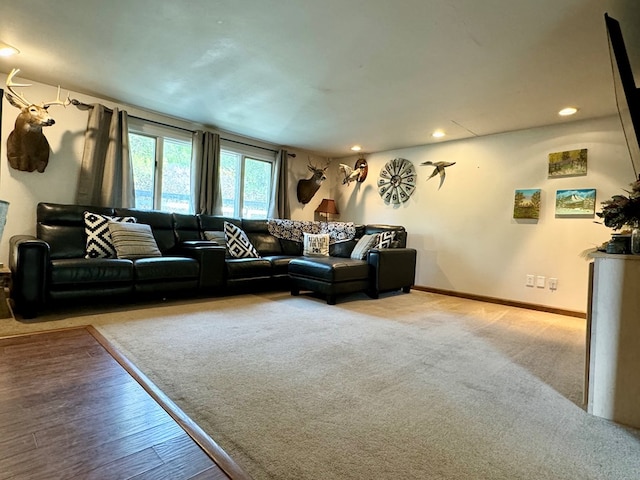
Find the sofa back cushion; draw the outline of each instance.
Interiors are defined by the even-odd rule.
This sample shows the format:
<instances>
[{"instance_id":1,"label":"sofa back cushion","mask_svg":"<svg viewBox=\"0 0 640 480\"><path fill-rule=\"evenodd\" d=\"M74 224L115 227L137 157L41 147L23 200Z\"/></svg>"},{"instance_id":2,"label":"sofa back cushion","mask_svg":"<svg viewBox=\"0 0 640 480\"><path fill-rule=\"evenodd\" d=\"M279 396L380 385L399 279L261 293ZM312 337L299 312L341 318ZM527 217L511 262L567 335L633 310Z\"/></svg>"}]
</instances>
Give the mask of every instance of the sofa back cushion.
<instances>
[{"instance_id":1,"label":"sofa back cushion","mask_svg":"<svg viewBox=\"0 0 640 480\"><path fill-rule=\"evenodd\" d=\"M205 239L203 235L204 232L200 230L198 218L196 215L182 214L173 213L175 233L178 242L201 240Z\"/></svg>"},{"instance_id":2,"label":"sofa back cushion","mask_svg":"<svg viewBox=\"0 0 640 480\"><path fill-rule=\"evenodd\" d=\"M114 209L106 207L102 207L75 205L70 205L42 202L37 205L36 214L37 221L36 232L37 237L47 242L50 247L50 254L52 259L80 258L84 257L86 249L86 239L84 215L84 211L91 211L102 215L115 216Z\"/></svg>"},{"instance_id":3,"label":"sofa back cushion","mask_svg":"<svg viewBox=\"0 0 640 480\"><path fill-rule=\"evenodd\" d=\"M257 220L243 219L241 228L242 228L253 245L260 254L261 256L280 255L284 254L280 241L280 240L269 233L267 220Z\"/></svg>"},{"instance_id":4,"label":"sofa back cushion","mask_svg":"<svg viewBox=\"0 0 640 480\"><path fill-rule=\"evenodd\" d=\"M197 215L200 230L204 234L205 231L224 231L224 223L226 222L231 223L241 228L242 228L242 220L237 218L220 216L199 214Z\"/></svg>"}]
</instances>

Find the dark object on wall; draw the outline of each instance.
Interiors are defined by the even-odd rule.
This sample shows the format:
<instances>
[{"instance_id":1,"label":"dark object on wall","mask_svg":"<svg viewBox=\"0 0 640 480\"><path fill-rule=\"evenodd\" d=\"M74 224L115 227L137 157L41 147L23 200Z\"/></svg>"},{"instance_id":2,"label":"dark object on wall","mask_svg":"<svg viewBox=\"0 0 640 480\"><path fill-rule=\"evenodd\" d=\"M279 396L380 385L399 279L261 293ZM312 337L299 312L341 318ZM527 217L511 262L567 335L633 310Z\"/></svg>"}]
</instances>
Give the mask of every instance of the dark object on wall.
<instances>
[{"instance_id":1,"label":"dark object on wall","mask_svg":"<svg viewBox=\"0 0 640 480\"><path fill-rule=\"evenodd\" d=\"M69 98L65 101L60 101L60 88L58 87L57 100L36 105L31 103L22 95L16 92L12 87L26 87L30 84L18 84L13 82L13 78L20 70L14 68L6 79L7 91L5 95L10 104L21 110L15 122L15 128L9 135L7 141L7 157L11 167L18 170L31 172L36 170L42 174L48 165L50 146L42 131L42 127L54 125L55 121L48 113L48 108L52 105L58 105L67 106L70 102Z\"/></svg>"},{"instance_id":2,"label":"dark object on wall","mask_svg":"<svg viewBox=\"0 0 640 480\"><path fill-rule=\"evenodd\" d=\"M636 85L624 42L619 22L605 13L605 21L608 33L614 83L617 105L631 160L632 166L637 180L640 169L640 89Z\"/></svg>"},{"instance_id":3,"label":"dark object on wall","mask_svg":"<svg viewBox=\"0 0 640 480\"><path fill-rule=\"evenodd\" d=\"M307 167L313 174L310 178L299 180L297 187L297 197L300 203L307 204L315 194L326 177L325 173L330 163L329 161L324 167L321 168L314 166L310 161Z\"/></svg>"}]
</instances>

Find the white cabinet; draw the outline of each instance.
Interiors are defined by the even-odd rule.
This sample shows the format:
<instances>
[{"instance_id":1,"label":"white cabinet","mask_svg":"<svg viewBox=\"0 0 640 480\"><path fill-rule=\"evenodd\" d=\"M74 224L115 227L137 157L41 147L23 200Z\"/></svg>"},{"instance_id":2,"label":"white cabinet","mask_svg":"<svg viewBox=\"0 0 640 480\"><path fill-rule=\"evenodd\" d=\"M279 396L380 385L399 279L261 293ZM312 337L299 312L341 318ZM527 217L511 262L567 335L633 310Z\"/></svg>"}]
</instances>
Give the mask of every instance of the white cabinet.
<instances>
[{"instance_id":1,"label":"white cabinet","mask_svg":"<svg viewBox=\"0 0 640 480\"><path fill-rule=\"evenodd\" d=\"M592 284L590 290L590 309L588 333L587 358L588 365L587 378L587 408L589 413L640 429L640 256L594 253Z\"/></svg>"}]
</instances>

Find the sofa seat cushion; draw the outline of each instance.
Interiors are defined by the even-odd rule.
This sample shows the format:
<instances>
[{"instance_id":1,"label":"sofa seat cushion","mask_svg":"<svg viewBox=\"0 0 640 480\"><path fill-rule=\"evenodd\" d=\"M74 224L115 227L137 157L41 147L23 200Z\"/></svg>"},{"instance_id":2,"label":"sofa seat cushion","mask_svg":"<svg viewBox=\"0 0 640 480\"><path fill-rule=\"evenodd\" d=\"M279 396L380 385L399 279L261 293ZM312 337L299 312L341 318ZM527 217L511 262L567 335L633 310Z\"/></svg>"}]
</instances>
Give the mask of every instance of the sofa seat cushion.
<instances>
[{"instance_id":1,"label":"sofa seat cushion","mask_svg":"<svg viewBox=\"0 0 640 480\"><path fill-rule=\"evenodd\" d=\"M142 258L134 260L134 265L136 281L141 282L149 282L163 280L176 280L197 278L199 275L199 265L196 259L184 257L151 257L147 258Z\"/></svg>"},{"instance_id":2,"label":"sofa seat cushion","mask_svg":"<svg viewBox=\"0 0 640 480\"><path fill-rule=\"evenodd\" d=\"M227 273L227 279L237 279L263 277L268 277L272 275L272 266L270 261L264 258L244 258L240 259L226 259L225 261Z\"/></svg>"},{"instance_id":3,"label":"sofa seat cushion","mask_svg":"<svg viewBox=\"0 0 640 480\"><path fill-rule=\"evenodd\" d=\"M273 276L277 276L288 275L288 267L291 260L299 257L295 256L276 255L272 256L262 257L267 260L271 263L272 273Z\"/></svg>"},{"instance_id":4,"label":"sofa seat cushion","mask_svg":"<svg viewBox=\"0 0 640 480\"><path fill-rule=\"evenodd\" d=\"M133 272L133 262L125 259L109 259L99 258L93 259L78 258L74 259L56 259L51 261L51 281L52 285L77 285L100 284L126 282L131 283L134 277Z\"/></svg>"},{"instance_id":5,"label":"sofa seat cushion","mask_svg":"<svg viewBox=\"0 0 640 480\"><path fill-rule=\"evenodd\" d=\"M288 269L289 275L294 276L310 278L330 283L347 282L357 280L367 279L369 274L369 266L366 261L347 258L333 257L316 257L310 258L304 257L300 257L290 260Z\"/></svg>"}]
</instances>

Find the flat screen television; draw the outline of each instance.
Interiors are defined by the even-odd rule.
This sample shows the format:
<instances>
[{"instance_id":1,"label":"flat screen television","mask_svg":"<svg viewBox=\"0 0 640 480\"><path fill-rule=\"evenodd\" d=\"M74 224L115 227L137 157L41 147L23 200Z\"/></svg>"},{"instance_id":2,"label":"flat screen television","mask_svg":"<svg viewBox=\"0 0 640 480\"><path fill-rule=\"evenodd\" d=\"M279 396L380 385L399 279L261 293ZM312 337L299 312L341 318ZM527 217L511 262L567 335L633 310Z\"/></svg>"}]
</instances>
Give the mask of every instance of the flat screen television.
<instances>
[{"instance_id":1,"label":"flat screen television","mask_svg":"<svg viewBox=\"0 0 640 480\"><path fill-rule=\"evenodd\" d=\"M619 22L605 13L605 21L608 34L616 101L634 173L636 179L640 179L638 175L640 171L640 90L636 86L631 66L623 38Z\"/></svg>"}]
</instances>

